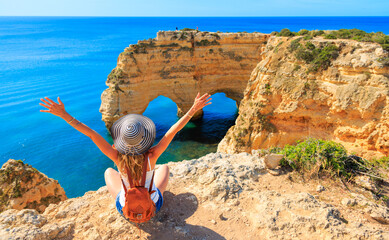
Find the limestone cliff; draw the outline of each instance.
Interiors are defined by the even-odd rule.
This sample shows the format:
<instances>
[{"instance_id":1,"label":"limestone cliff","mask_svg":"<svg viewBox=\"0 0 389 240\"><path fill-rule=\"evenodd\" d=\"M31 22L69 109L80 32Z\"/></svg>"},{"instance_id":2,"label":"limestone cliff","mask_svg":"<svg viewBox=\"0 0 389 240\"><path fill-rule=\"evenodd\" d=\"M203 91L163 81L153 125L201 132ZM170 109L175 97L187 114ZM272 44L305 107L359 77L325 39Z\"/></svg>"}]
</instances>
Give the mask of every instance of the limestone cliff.
<instances>
[{"instance_id":1,"label":"limestone cliff","mask_svg":"<svg viewBox=\"0 0 389 240\"><path fill-rule=\"evenodd\" d=\"M22 162L23 161L10 159L4 164L0 170L0 211L3 211L7 209L15 209L20 210L26 208L39 210L42 213L49 204L56 203L67 199L66 195L63 189L56 180L49 178L45 175L29 165Z\"/></svg>"},{"instance_id":2,"label":"limestone cliff","mask_svg":"<svg viewBox=\"0 0 389 240\"><path fill-rule=\"evenodd\" d=\"M328 40L320 38L305 40L301 37L294 37L290 38L273 36L269 39L265 49L262 53L261 60L252 72L239 108L239 116L236 121L236 125L230 128L225 137L218 146L218 151L230 153L245 151L250 153L252 149L268 148L277 146L281 147L309 137L338 141L344 145L349 151L371 158L389 154L389 100L388 96L389 78L388 53L383 50L381 46L375 43L367 43L350 40Z\"/></svg>"},{"instance_id":3,"label":"limestone cliff","mask_svg":"<svg viewBox=\"0 0 389 240\"><path fill-rule=\"evenodd\" d=\"M118 57L117 66L109 75L106 83L109 88L104 91L101 97L102 101L100 111L104 122L108 128L118 118L128 113L143 113L147 107L150 101L161 95L169 98L177 104L179 116L186 112L192 105L197 92L213 94L219 92L223 92L229 97L239 103L243 97L243 93L252 70L257 64L264 45L270 36L266 34L256 33L217 33L190 31L160 31L155 39L141 41L126 48Z\"/></svg>"},{"instance_id":4,"label":"limestone cliff","mask_svg":"<svg viewBox=\"0 0 389 240\"><path fill-rule=\"evenodd\" d=\"M115 203L105 186L96 191L87 192L84 196L63 201L58 204L52 204L41 214L34 210L24 209L20 211L12 209L0 213L0 239L29 239L33 240L58 239L138 239L141 232L142 238L163 240L182 239L210 239L214 240L229 239L269 239L389 239L389 209L374 200L370 192L349 185L349 191L341 184L328 182L314 182L320 180L312 180L308 183L303 183L292 173L285 173L279 176L273 176L266 171L263 160L257 154L251 155L246 153L234 154L211 153L201 158L177 163L168 163L171 170L170 179L167 190L164 194L164 206L150 222L140 225L140 230L122 218L115 208ZM319 183L320 191L316 190Z\"/></svg>"}]
</instances>

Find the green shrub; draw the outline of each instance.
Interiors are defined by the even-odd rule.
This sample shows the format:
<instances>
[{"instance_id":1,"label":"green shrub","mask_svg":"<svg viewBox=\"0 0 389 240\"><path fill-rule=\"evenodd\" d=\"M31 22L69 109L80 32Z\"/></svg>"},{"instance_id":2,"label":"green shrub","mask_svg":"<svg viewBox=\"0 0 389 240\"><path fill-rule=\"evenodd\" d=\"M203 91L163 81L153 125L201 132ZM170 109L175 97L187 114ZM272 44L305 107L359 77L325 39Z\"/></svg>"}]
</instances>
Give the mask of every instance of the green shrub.
<instances>
[{"instance_id":1,"label":"green shrub","mask_svg":"<svg viewBox=\"0 0 389 240\"><path fill-rule=\"evenodd\" d=\"M330 65L332 60L337 58L339 54L339 48L333 44L327 44L323 46L319 47L315 47L314 43L307 41L304 47L302 44L298 45L292 41L292 42L289 48L290 52L295 52L295 57L299 60L303 60L305 63L310 64L308 71L317 71L320 69L326 70Z\"/></svg>"},{"instance_id":2,"label":"green shrub","mask_svg":"<svg viewBox=\"0 0 389 240\"><path fill-rule=\"evenodd\" d=\"M303 39L306 40L308 40L313 39L312 35L305 35Z\"/></svg>"},{"instance_id":3,"label":"green shrub","mask_svg":"<svg viewBox=\"0 0 389 240\"><path fill-rule=\"evenodd\" d=\"M180 29L180 31L196 31L194 29L188 28L182 28L184 29Z\"/></svg>"},{"instance_id":4,"label":"green shrub","mask_svg":"<svg viewBox=\"0 0 389 240\"><path fill-rule=\"evenodd\" d=\"M298 47L295 57L300 60L304 60L307 64L311 63L314 59L315 58L314 54L310 51L302 47L300 47L299 49Z\"/></svg>"},{"instance_id":5,"label":"green shrub","mask_svg":"<svg viewBox=\"0 0 389 240\"><path fill-rule=\"evenodd\" d=\"M298 39L293 40L288 48L289 51L292 52L298 49L301 45L299 42L300 42L301 38L296 38Z\"/></svg>"},{"instance_id":6,"label":"green shrub","mask_svg":"<svg viewBox=\"0 0 389 240\"><path fill-rule=\"evenodd\" d=\"M312 36L314 37L323 35L326 33L322 30L318 30L320 31L312 31Z\"/></svg>"},{"instance_id":7,"label":"green shrub","mask_svg":"<svg viewBox=\"0 0 389 240\"><path fill-rule=\"evenodd\" d=\"M206 39L204 39L200 41L196 41L196 46L210 46L215 45L219 45L221 44L217 41L216 40L210 41Z\"/></svg>"},{"instance_id":8,"label":"green shrub","mask_svg":"<svg viewBox=\"0 0 389 240\"><path fill-rule=\"evenodd\" d=\"M308 41L308 43L307 41L305 45L306 47L306 48L310 50L314 50L316 48L314 44Z\"/></svg>"},{"instance_id":9,"label":"green shrub","mask_svg":"<svg viewBox=\"0 0 389 240\"><path fill-rule=\"evenodd\" d=\"M368 33L362 30L356 29L340 29L338 30L330 31L330 33L326 34L325 37L327 39L350 39L363 42L374 42L378 43L382 46L384 50L389 51L389 36L381 32L372 33ZM311 34L314 37L325 34L323 33L325 32L321 30L319 31L312 31Z\"/></svg>"},{"instance_id":10,"label":"green shrub","mask_svg":"<svg viewBox=\"0 0 389 240\"><path fill-rule=\"evenodd\" d=\"M308 173L312 176L319 176L323 174L335 175L350 178L351 175L347 165L348 157L346 149L340 144L334 142L315 139L307 139L305 142L298 142L295 146L287 145L279 152L285 155L280 165L289 166L293 169L300 172Z\"/></svg>"},{"instance_id":11,"label":"green shrub","mask_svg":"<svg viewBox=\"0 0 389 240\"><path fill-rule=\"evenodd\" d=\"M183 40L187 39L187 35L186 32L182 32L182 33L178 39L179 40Z\"/></svg>"},{"instance_id":12,"label":"green shrub","mask_svg":"<svg viewBox=\"0 0 389 240\"><path fill-rule=\"evenodd\" d=\"M300 36L309 34L309 31L305 29L303 29L299 31L298 34L299 36L300 34Z\"/></svg>"},{"instance_id":13,"label":"green shrub","mask_svg":"<svg viewBox=\"0 0 389 240\"><path fill-rule=\"evenodd\" d=\"M178 48L178 51L186 51L193 52L194 50L195 49L185 46L183 48L182 46L179 50Z\"/></svg>"},{"instance_id":14,"label":"green shrub","mask_svg":"<svg viewBox=\"0 0 389 240\"><path fill-rule=\"evenodd\" d=\"M277 35L277 36L281 36L288 37L295 36L295 33L290 31L289 29L285 28L286 29L282 29Z\"/></svg>"},{"instance_id":15,"label":"green shrub","mask_svg":"<svg viewBox=\"0 0 389 240\"><path fill-rule=\"evenodd\" d=\"M333 34L328 34L323 37L326 39L337 39L337 37Z\"/></svg>"},{"instance_id":16,"label":"green shrub","mask_svg":"<svg viewBox=\"0 0 389 240\"><path fill-rule=\"evenodd\" d=\"M217 33L211 33L210 35L214 37L218 40L222 39L221 38Z\"/></svg>"},{"instance_id":17,"label":"green shrub","mask_svg":"<svg viewBox=\"0 0 389 240\"><path fill-rule=\"evenodd\" d=\"M269 34L272 36L274 36L279 34L279 32L278 31L274 31Z\"/></svg>"},{"instance_id":18,"label":"green shrub","mask_svg":"<svg viewBox=\"0 0 389 240\"><path fill-rule=\"evenodd\" d=\"M312 64L313 66L309 69L313 71L318 71L320 68L324 70L328 68L330 65L332 60L337 58L339 54L339 48L336 46L332 44L327 44L324 48L320 49L320 51L317 56L316 55L313 61L312 60Z\"/></svg>"},{"instance_id":19,"label":"green shrub","mask_svg":"<svg viewBox=\"0 0 389 240\"><path fill-rule=\"evenodd\" d=\"M385 156L387 157L384 157L377 159L372 160L372 164L373 166L382 167L386 169L389 169L389 156Z\"/></svg>"},{"instance_id":20,"label":"green shrub","mask_svg":"<svg viewBox=\"0 0 389 240\"><path fill-rule=\"evenodd\" d=\"M181 46L177 43L169 43L171 44L166 44L158 45L158 47L177 47Z\"/></svg>"},{"instance_id":21,"label":"green shrub","mask_svg":"<svg viewBox=\"0 0 389 240\"><path fill-rule=\"evenodd\" d=\"M108 82L115 82L125 77L124 73L123 73L122 69L118 68L116 68L111 71L111 72L108 76Z\"/></svg>"}]
</instances>

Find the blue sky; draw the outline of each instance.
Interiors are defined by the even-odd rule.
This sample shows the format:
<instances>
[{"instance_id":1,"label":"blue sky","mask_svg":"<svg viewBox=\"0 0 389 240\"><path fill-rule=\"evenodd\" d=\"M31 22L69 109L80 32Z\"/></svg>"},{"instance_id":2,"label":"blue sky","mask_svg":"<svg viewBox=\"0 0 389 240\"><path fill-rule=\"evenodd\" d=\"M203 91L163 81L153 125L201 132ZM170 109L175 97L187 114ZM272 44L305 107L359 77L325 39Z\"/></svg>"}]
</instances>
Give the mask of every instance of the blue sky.
<instances>
[{"instance_id":1,"label":"blue sky","mask_svg":"<svg viewBox=\"0 0 389 240\"><path fill-rule=\"evenodd\" d=\"M389 0L198 0L194 1L182 0L89 0L0 0L0 16L389 16Z\"/></svg>"}]
</instances>

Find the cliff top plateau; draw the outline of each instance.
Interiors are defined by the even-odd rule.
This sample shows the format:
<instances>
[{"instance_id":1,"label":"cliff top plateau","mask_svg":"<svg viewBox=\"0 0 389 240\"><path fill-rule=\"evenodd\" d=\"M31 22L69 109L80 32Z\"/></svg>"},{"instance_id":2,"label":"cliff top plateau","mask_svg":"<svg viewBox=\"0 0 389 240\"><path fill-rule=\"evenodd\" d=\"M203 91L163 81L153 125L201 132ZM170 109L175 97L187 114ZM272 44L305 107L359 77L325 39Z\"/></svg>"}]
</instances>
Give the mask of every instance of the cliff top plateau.
<instances>
[{"instance_id":1,"label":"cliff top plateau","mask_svg":"<svg viewBox=\"0 0 389 240\"><path fill-rule=\"evenodd\" d=\"M105 186L96 191L87 192L84 196L63 201L57 204L50 204L42 214L30 209L18 210L12 209L0 213L0 239L178 239L333 239L389 239L389 209L380 201L375 200L374 194L364 188L351 184L344 185L338 180L311 179L307 181L295 172L290 172L282 169L277 171L279 175L275 176L269 173L277 170L266 169L263 159L256 152L252 155L247 153L234 154L212 153L198 159L168 164L171 170L171 177L167 190L164 195L164 206L150 222L140 225L140 230L133 224L127 222L116 210L114 202Z\"/></svg>"}]
</instances>

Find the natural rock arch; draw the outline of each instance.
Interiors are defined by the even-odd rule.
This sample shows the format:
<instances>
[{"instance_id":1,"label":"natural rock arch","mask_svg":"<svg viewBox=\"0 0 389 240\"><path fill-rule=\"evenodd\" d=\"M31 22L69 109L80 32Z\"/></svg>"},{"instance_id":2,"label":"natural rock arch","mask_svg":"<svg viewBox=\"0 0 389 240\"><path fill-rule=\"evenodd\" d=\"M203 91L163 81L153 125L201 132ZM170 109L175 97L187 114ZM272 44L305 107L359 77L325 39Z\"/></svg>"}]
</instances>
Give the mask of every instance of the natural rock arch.
<instances>
[{"instance_id":1,"label":"natural rock arch","mask_svg":"<svg viewBox=\"0 0 389 240\"><path fill-rule=\"evenodd\" d=\"M158 32L156 39L141 41L127 48L119 56L117 66L109 75L106 83L109 88L103 92L100 110L103 120L109 128L115 120L128 113L143 113L151 101L161 95L169 98L178 105L178 116L182 116L192 105L197 92L203 93L207 92L211 94L222 92L228 97L236 101L238 106L243 97L245 88L251 72L259 61L261 53L266 42L270 35L259 33L213 33L192 31L188 32L182 31L171 31L167 32ZM200 117L200 112L193 118Z\"/></svg>"}]
</instances>

